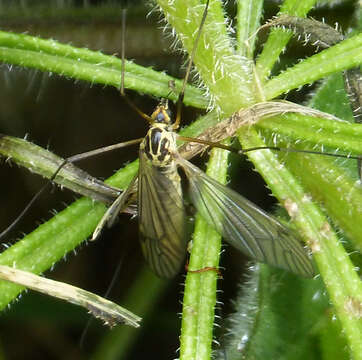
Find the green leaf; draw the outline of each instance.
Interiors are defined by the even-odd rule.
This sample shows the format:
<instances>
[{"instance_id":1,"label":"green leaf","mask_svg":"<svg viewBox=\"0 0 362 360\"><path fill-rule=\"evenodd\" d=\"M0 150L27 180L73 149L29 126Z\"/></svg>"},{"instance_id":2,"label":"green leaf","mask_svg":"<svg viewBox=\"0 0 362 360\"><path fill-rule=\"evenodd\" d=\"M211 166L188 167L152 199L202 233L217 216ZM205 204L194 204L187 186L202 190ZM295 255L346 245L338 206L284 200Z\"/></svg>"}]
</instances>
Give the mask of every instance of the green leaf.
<instances>
[{"instance_id":1,"label":"green leaf","mask_svg":"<svg viewBox=\"0 0 362 360\"><path fill-rule=\"evenodd\" d=\"M219 1L212 0L210 3L207 16L197 49L195 57L193 61L203 82L212 96L212 100L218 110L226 116L229 115L236 110L252 103L254 99L251 90L252 63L236 54L233 49L231 40L227 33L223 10ZM200 25L202 13L204 9L204 4L200 4L199 0L191 0L187 2L180 0L170 2L167 0L158 0L159 5L165 13L166 20L176 31L185 49L191 54L196 34Z\"/></svg>"},{"instance_id":2,"label":"green leaf","mask_svg":"<svg viewBox=\"0 0 362 360\"><path fill-rule=\"evenodd\" d=\"M90 82L114 86L120 90L121 84L121 76L122 68L121 59L98 52L80 48L69 45L62 44L54 40L46 40L31 36L20 34L16 34L0 31L0 61L12 64L56 73L60 75ZM181 89L181 81L173 78L163 73L157 72L151 69L140 66L126 60L125 69L125 87L146 93L152 95L177 100L177 94L170 93L169 82L174 81L177 88ZM185 96L185 103L195 107L206 108L207 102L201 90L188 86Z\"/></svg>"},{"instance_id":3,"label":"green leaf","mask_svg":"<svg viewBox=\"0 0 362 360\"><path fill-rule=\"evenodd\" d=\"M266 42L263 47L263 51L259 56L256 63L256 71L260 81L264 82L269 76L274 66L277 62L282 52L292 36L292 31L284 31L281 29L273 29ZM305 17L308 12L309 12L316 2L316 0L299 1L297 0L285 0L281 8L280 14L287 14L301 17Z\"/></svg>"},{"instance_id":4,"label":"green leaf","mask_svg":"<svg viewBox=\"0 0 362 360\"><path fill-rule=\"evenodd\" d=\"M185 285L185 294L183 300L182 325L180 343L180 354L182 359L187 360L196 359L205 360L210 358L212 346L214 317L214 310L216 303L217 284L219 260L221 247L221 237L215 230L210 227L200 215L197 215L195 223L195 228L192 243L192 248ZM208 169L207 174L222 183L226 183L228 152L218 149L213 149L208 165Z\"/></svg>"},{"instance_id":5,"label":"green leaf","mask_svg":"<svg viewBox=\"0 0 362 360\"><path fill-rule=\"evenodd\" d=\"M240 286L238 295L234 305L235 311L228 320L227 326L229 330L225 339L227 360L248 359L261 359L265 358L289 360L304 359L319 359L319 352L315 344L318 340L318 334L317 329L323 324L324 331L327 324L327 311L329 304L322 281L318 280L310 281L261 264L251 268L247 282ZM224 359L224 355L220 353L219 359Z\"/></svg>"},{"instance_id":6,"label":"green leaf","mask_svg":"<svg viewBox=\"0 0 362 360\"><path fill-rule=\"evenodd\" d=\"M237 3L237 27L236 32L237 36L238 50L242 56L246 56L251 59L253 58L254 54L255 43L257 38L256 33L259 26L262 14L263 6L263 1L246 0L239 0Z\"/></svg>"},{"instance_id":7,"label":"green leaf","mask_svg":"<svg viewBox=\"0 0 362 360\"><path fill-rule=\"evenodd\" d=\"M288 69L265 84L264 93L266 99L273 99L281 94L297 88L303 85L308 84L341 70L355 67L361 64L362 60L362 34L359 34L345 40L336 45L308 58Z\"/></svg>"}]
</instances>

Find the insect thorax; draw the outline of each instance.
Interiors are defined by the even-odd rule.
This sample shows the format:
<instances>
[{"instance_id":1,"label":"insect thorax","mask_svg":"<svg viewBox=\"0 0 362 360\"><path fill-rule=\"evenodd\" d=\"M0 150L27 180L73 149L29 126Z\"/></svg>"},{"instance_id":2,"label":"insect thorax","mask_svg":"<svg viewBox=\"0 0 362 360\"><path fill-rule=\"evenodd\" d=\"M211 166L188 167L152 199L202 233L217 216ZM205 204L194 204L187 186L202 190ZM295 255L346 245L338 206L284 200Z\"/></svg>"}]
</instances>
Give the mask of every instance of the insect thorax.
<instances>
[{"instance_id":1,"label":"insect thorax","mask_svg":"<svg viewBox=\"0 0 362 360\"><path fill-rule=\"evenodd\" d=\"M165 170L168 168L175 168L175 162L174 155L177 151L176 142L176 134L170 129L170 125L165 124L155 123L149 130L147 134L143 140L140 146L140 151L143 151L147 158L149 159L153 166L158 167Z\"/></svg>"}]
</instances>

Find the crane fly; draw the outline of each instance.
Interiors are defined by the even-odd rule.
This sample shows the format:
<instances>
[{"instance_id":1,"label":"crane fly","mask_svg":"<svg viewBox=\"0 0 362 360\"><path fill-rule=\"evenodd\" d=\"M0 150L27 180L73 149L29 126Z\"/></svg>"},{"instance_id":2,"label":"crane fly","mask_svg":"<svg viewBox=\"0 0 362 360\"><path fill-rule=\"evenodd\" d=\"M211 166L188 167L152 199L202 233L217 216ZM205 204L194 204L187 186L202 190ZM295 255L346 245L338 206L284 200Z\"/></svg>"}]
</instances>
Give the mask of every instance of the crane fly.
<instances>
[{"instance_id":1,"label":"crane fly","mask_svg":"<svg viewBox=\"0 0 362 360\"><path fill-rule=\"evenodd\" d=\"M147 134L140 144L139 155L139 169L138 174L126 191L110 206L93 234L93 239L97 238L104 225L112 226L118 215L125 205L133 185L138 179L138 209L140 240L143 253L152 270L159 276L168 278L177 274L184 261L188 239L187 225L180 176L177 168L182 169L189 183L189 195L193 204L207 223L213 227L234 247L255 260L288 270L294 273L309 277L314 276L314 268L310 258L297 236L288 228L241 195L211 178L184 158L178 153L176 144L177 134L173 131L179 126L172 123L171 113L166 102L162 100L151 116L152 122Z\"/></svg>"},{"instance_id":2,"label":"crane fly","mask_svg":"<svg viewBox=\"0 0 362 360\"><path fill-rule=\"evenodd\" d=\"M188 193L193 204L205 221L224 237L227 242L251 258L292 272L307 277L313 276L315 272L313 263L308 253L301 243L297 234L276 219L236 192L216 181L180 155L176 143L177 139L200 142L200 139L191 140L178 135L175 131L179 128L180 118L180 107L195 51L206 16L209 1L207 0L204 12L178 101L177 115L174 121L166 100L162 100L150 117L136 109L151 125L144 139L132 140L128 143L140 143L139 154L140 165L138 173L129 186L114 202L108 209L93 234L93 239L97 238L104 226L111 226L120 212L124 211L135 186L138 186L138 209L140 238L142 250L150 267L158 276L168 278L177 274L183 263L187 252L188 234L187 218L184 203L184 197L179 170L183 172L188 183ZM121 308L119 317L133 326L138 326L139 318ZM65 163L74 162L86 157L77 155L63 162L51 177L52 181ZM31 280L34 288L39 289L39 278L35 277L21 284L29 286ZM88 307L96 316L105 315L91 303ZM228 148L215 143L215 147ZM136 107L126 98L127 102L134 108ZM108 321L113 319L102 316ZM88 297L94 301L92 294ZM64 297L64 289L60 295ZM203 144L211 145L210 141ZM300 152L315 153L301 150ZM4 273L10 269L3 269ZM81 305L85 305L82 299Z\"/></svg>"},{"instance_id":3,"label":"crane fly","mask_svg":"<svg viewBox=\"0 0 362 360\"><path fill-rule=\"evenodd\" d=\"M133 185L138 181L138 208L140 240L143 253L152 270L159 276L168 278L177 274L185 259L188 240L187 224L180 177L178 169L183 171L189 183L189 195L193 204L205 220L233 246L253 259L273 265L307 277L314 276L313 264L302 244L293 232L274 218L234 191L214 180L181 156L177 150L176 140L178 135L174 132L179 126L181 116L180 112L184 91L203 26L207 15L208 1L207 1L192 51L177 104L177 115L174 123L166 100L162 100L150 117L137 110L150 124L150 129L140 143L139 154L139 172L129 186L108 209L93 233L93 239L97 238L104 225L112 226L118 215L124 208Z\"/></svg>"},{"instance_id":4,"label":"crane fly","mask_svg":"<svg viewBox=\"0 0 362 360\"><path fill-rule=\"evenodd\" d=\"M175 131L179 127L181 116L181 107L186 85L207 13L209 0L207 1L196 37L177 104L177 115L174 123L166 100L162 100L150 117L142 112L125 96L126 102L151 124L145 137L140 140L138 173L129 186L108 209L93 233L93 240L97 238L104 226L112 226L127 204L134 185L138 182L138 207L140 242L143 253L151 269L160 277L170 278L178 273L185 259L188 240L187 222L180 177L178 170L182 170L188 181L189 195L193 204L205 220L233 246L251 258L308 277L314 276L314 265L296 234L273 217L234 191L214 180L181 156L177 149L176 140L178 136ZM124 71L122 71L121 95L124 95ZM123 34L125 33L125 13L123 13ZM122 51L122 60L124 69L124 51Z\"/></svg>"},{"instance_id":5,"label":"crane fly","mask_svg":"<svg viewBox=\"0 0 362 360\"><path fill-rule=\"evenodd\" d=\"M188 240L187 222L180 177L178 170L182 170L188 182L188 192L192 202L203 218L233 246L251 258L308 277L314 276L314 267L311 259L299 239L297 234L248 200L229 188L214 180L181 156L177 149L176 140L178 136L175 131L180 125L180 106L196 49L207 13L208 1L207 1L190 59L177 105L177 115L174 122L166 100L161 101L151 116L146 115L136 108L131 101L126 98L127 102L150 123L150 128L143 139L130 142L140 142L139 157L140 161L138 174L127 188L108 209L93 233L93 240L98 237L103 227L113 225L119 213L125 209L134 186L138 183L138 210L141 247L145 257L152 270L159 276L168 278L177 274L185 259ZM53 180L65 161L51 178ZM123 92L124 71L122 71L122 90ZM222 147L219 143L213 146ZM199 142L198 138L193 141ZM124 64L124 53L122 59Z\"/></svg>"}]
</instances>

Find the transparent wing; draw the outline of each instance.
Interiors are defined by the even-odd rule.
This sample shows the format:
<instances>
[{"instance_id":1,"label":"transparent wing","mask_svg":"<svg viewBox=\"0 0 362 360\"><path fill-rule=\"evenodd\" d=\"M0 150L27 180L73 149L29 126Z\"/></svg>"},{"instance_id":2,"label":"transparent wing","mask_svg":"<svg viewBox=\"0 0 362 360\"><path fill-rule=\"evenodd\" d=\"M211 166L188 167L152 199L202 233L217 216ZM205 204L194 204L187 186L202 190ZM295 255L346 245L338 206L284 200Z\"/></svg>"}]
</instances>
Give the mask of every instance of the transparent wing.
<instances>
[{"instance_id":1,"label":"transparent wing","mask_svg":"<svg viewBox=\"0 0 362 360\"><path fill-rule=\"evenodd\" d=\"M185 159L179 158L179 164L183 168L189 180L190 190L190 195L195 206L207 222L211 225L232 245L247 255L259 261L285 269L297 274L309 277L314 276L314 268L312 262L304 248L294 233L275 218L269 215L252 203L234 191L212 179Z\"/></svg>"},{"instance_id":2,"label":"transparent wing","mask_svg":"<svg viewBox=\"0 0 362 360\"><path fill-rule=\"evenodd\" d=\"M186 218L182 198L178 189L179 183L173 181L158 169L147 162L145 155L140 151L140 164L138 188L139 224L141 246L145 257L153 271L159 276L168 278L177 274L185 258L187 241Z\"/></svg>"},{"instance_id":3,"label":"transparent wing","mask_svg":"<svg viewBox=\"0 0 362 360\"><path fill-rule=\"evenodd\" d=\"M112 227L117 219L120 212L122 212L127 205L127 202L133 189L133 187L137 180L138 175L136 175L131 182L126 190L119 195L117 199L112 203L103 216L93 233L92 237L92 241L96 240L99 236L104 227Z\"/></svg>"}]
</instances>

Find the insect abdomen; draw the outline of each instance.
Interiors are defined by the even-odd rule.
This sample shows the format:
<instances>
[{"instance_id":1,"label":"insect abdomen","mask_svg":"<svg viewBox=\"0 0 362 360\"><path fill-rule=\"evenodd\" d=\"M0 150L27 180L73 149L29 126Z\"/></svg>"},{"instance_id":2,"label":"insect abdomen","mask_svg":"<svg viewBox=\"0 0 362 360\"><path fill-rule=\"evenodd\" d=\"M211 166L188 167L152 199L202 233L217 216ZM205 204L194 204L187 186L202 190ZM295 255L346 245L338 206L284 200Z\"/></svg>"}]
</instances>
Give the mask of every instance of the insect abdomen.
<instances>
[{"instance_id":1,"label":"insect abdomen","mask_svg":"<svg viewBox=\"0 0 362 360\"><path fill-rule=\"evenodd\" d=\"M186 226L186 219L182 197L181 180L177 170L177 166L175 158L176 150L175 134L168 130L167 125L157 123L151 127L140 146L140 164L138 189L141 244L144 255L153 271L159 276L168 278L177 274L184 261L188 237Z\"/></svg>"}]
</instances>

